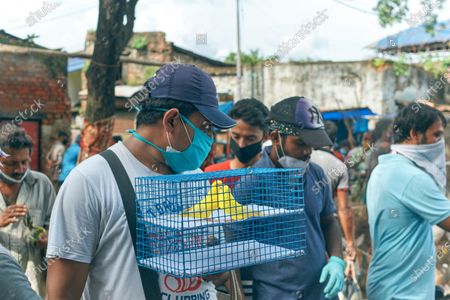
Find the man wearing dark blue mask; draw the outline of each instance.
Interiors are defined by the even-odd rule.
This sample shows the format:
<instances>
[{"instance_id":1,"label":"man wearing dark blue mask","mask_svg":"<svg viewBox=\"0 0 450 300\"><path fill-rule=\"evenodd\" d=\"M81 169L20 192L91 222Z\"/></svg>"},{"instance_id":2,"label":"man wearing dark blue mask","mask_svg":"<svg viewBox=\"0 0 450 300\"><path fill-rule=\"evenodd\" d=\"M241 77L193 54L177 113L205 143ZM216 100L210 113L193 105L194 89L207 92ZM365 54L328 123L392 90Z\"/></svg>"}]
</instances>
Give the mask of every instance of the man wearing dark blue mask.
<instances>
[{"instance_id":1,"label":"man wearing dark blue mask","mask_svg":"<svg viewBox=\"0 0 450 300\"><path fill-rule=\"evenodd\" d=\"M57 198L51 221L47 257L56 259L49 263L48 282L48 291L49 299L135 299L173 299L180 294L183 299L194 298L216 299L214 285L224 280L219 275L214 283L202 278L191 278L180 280L167 276L161 276L155 280L145 281L142 270L138 268L134 251L132 230L122 191L115 180L115 175L104 155L97 155L88 159L74 169L63 184ZM209 75L192 65L173 64L163 66L145 85L146 99L141 103L136 121L136 129L129 132L133 135L124 142L113 145L110 149L123 167L130 182L134 183L136 177L181 173L198 169L210 150L213 141L212 130L214 126L225 129L234 126L235 122L226 115L219 111L215 85ZM153 287L149 294L148 285ZM70 243L71 237L77 241Z\"/></svg>"},{"instance_id":2,"label":"man wearing dark blue mask","mask_svg":"<svg viewBox=\"0 0 450 300\"><path fill-rule=\"evenodd\" d=\"M309 299L319 300L327 298L336 299L336 295L343 288L345 264L341 257L342 249L340 228L336 216L336 211L324 171L318 165L309 162L313 148L318 148L331 145L331 141L325 132L322 117L319 110L306 98L297 96L285 99L272 106L269 117L269 131L273 146L264 148L261 159L253 166L257 168L299 168L304 175L304 193L306 217L306 228L307 254L298 258L251 267L251 272L254 282L253 287L254 299ZM324 182L319 190L312 189L317 182Z\"/></svg>"},{"instance_id":3,"label":"man wearing dark blue mask","mask_svg":"<svg viewBox=\"0 0 450 300\"><path fill-rule=\"evenodd\" d=\"M237 101L229 112L229 116L236 121L236 125L231 130L230 146L231 150L235 156L234 158L220 163L209 166L204 170L207 172L245 168L253 165L259 159L263 143L267 137L267 127L266 123L269 112L268 108L260 101L252 98L253 99L244 99Z\"/></svg>"}]
</instances>

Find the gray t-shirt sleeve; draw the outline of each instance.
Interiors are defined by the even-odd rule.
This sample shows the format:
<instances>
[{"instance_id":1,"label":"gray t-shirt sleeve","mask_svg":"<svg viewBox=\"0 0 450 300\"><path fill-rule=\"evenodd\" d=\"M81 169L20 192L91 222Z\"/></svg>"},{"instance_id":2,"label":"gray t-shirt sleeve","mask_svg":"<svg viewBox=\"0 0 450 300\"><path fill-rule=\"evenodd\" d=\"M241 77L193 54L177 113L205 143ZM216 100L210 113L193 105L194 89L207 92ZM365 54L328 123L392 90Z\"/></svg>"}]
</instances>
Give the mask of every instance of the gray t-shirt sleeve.
<instances>
[{"instance_id":1,"label":"gray t-shirt sleeve","mask_svg":"<svg viewBox=\"0 0 450 300\"><path fill-rule=\"evenodd\" d=\"M349 174L348 169L344 164L342 171L342 173L339 179L337 189L348 189L349 187Z\"/></svg>"},{"instance_id":2,"label":"gray t-shirt sleeve","mask_svg":"<svg viewBox=\"0 0 450 300\"><path fill-rule=\"evenodd\" d=\"M100 204L98 194L88 179L78 170L74 168L59 191L53 208L50 222L49 239L47 253L48 258L58 257L84 263L90 263L94 256L97 247L100 234Z\"/></svg>"},{"instance_id":3,"label":"gray t-shirt sleeve","mask_svg":"<svg viewBox=\"0 0 450 300\"><path fill-rule=\"evenodd\" d=\"M18 264L14 260L6 251L1 245L0 247L0 299L19 300L42 300L33 290L28 280Z\"/></svg>"},{"instance_id":4,"label":"gray t-shirt sleeve","mask_svg":"<svg viewBox=\"0 0 450 300\"><path fill-rule=\"evenodd\" d=\"M317 199L317 202L321 200L323 204L321 213L320 214L321 217L336 213L336 209L332 196L331 190L329 184L327 184L322 186L322 191L323 199ZM317 170L318 176L317 178L318 182L327 182L327 177L324 172L323 169L316 165L317 166Z\"/></svg>"}]
</instances>

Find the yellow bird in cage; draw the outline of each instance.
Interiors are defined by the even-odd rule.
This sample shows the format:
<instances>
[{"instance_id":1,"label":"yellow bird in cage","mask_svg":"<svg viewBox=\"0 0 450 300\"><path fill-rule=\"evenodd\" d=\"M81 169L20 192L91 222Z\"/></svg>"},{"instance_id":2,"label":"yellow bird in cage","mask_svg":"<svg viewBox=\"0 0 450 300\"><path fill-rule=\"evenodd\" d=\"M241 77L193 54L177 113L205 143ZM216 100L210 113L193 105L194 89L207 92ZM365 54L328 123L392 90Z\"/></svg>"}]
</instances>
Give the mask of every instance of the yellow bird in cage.
<instances>
[{"instance_id":1,"label":"yellow bird in cage","mask_svg":"<svg viewBox=\"0 0 450 300\"><path fill-rule=\"evenodd\" d=\"M212 184L210 189L205 197L198 203L183 212L182 215L186 217L199 218L209 218L214 211L221 209L234 220L241 220L262 215L258 212L254 212L243 206L235 200L229 187L219 180L215 180Z\"/></svg>"}]
</instances>

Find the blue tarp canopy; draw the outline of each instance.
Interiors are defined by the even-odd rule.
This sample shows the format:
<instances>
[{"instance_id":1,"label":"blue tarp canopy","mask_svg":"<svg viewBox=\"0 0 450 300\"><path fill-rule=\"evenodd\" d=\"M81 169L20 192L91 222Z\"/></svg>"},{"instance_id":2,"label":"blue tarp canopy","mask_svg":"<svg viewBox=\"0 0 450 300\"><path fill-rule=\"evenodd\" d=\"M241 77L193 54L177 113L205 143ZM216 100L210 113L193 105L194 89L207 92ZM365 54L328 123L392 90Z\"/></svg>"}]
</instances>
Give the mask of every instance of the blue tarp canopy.
<instances>
[{"instance_id":1,"label":"blue tarp canopy","mask_svg":"<svg viewBox=\"0 0 450 300\"><path fill-rule=\"evenodd\" d=\"M234 104L233 101L229 101L221 104L219 104L219 110L224 113L227 114L229 113L232 108Z\"/></svg>"},{"instance_id":2,"label":"blue tarp canopy","mask_svg":"<svg viewBox=\"0 0 450 300\"><path fill-rule=\"evenodd\" d=\"M84 60L80 58L69 58L68 60L67 71L68 73L80 70L82 69L84 64Z\"/></svg>"},{"instance_id":3,"label":"blue tarp canopy","mask_svg":"<svg viewBox=\"0 0 450 300\"><path fill-rule=\"evenodd\" d=\"M367 107L364 108L359 108L342 110L330 111L322 112L322 117L323 115L324 120L339 120L351 118L356 119L363 117L372 116L373 116L377 115L373 112Z\"/></svg>"}]
</instances>

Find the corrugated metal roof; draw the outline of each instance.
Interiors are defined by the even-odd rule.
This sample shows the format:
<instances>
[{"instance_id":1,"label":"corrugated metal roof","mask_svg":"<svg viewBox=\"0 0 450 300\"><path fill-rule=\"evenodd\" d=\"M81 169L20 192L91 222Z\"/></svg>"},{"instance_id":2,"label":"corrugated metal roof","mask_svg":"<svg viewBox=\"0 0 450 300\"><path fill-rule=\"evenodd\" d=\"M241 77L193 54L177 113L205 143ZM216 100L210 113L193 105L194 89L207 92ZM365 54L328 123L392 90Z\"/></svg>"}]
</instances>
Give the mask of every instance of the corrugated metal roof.
<instances>
[{"instance_id":1,"label":"corrugated metal roof","mask_svg":"<svg viewBox=\"0 0 450 300\"><path fill-rule=\"evenodd\" d=\"M28 47L32 48L49 49L33 42L28 41L27 39L23 39L8 33L5 31L0 29L0 44L3 44L17 46Z\"/></svg>"},{"instance_id":2,"label":"corrugated metal roof","mask_svg":"<svg viewBox=\"0 0 450 300\"><path fill-rule=\"evenodd\" d=\"M443 22L439 22L435 25L434 34L427 33L424 25L417 26L400 32L394 35L388 36L366 47L382 51L384 50L408 47L418 46L422 46L439 43L446 43L450 42L450 20L448 20Z\"/></svg>"}]
</instances>

